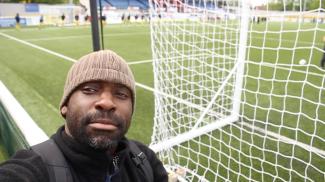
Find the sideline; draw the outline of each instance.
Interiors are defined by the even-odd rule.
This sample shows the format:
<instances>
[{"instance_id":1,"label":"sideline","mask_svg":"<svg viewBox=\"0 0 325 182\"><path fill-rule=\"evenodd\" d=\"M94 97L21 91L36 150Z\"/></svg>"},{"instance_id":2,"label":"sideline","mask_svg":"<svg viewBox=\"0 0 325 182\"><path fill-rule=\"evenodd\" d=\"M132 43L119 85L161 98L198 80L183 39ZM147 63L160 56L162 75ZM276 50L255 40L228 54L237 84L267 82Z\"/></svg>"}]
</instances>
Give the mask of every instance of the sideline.
<instances>
[{"instance_id":1,"label":"sideline","mask_svg":"<svg viewBox=\"0 0 325 182\"><path fill-rule=\"evenodd\" d=\"M148 63L152 63L152 60L150 59L148 60L134 61L132 61L128 62L128 65L132 65L141 64Z\"/></svg>"},{"instance_id":2,"label":"sideline","mask_svg":"<svg viewBox=\"0 0 325 182\"><path fill-rule=\"evenodd\" d=\"M15 37L9 35L2 32L0 32L0 36L1 35L7 38L18 42L26 45L40 50L48 53L53 55L64 59L73 62L77 62L77 60L75 59L61 54L50 50L39 46L31 43L24 40L19 39ZM152 62L152 60L142 60L138 61L131 61L127 63L130 65L139 64L148 63ZM77 37L75 36L69 36L72 37Z\"/></svg>"},{"instance_id":3,"label":"sideline","mask_svg":"<svg viewBox=\"0 0 325 182\"><path fill-rule=\"evenodd\" d=\"M15 123L24 136L27 142L30 146L35 145L44 141L48 139L49 138L45 133L34 121L30 116L24 109L11 93L7 87L0 81L0 101L4 106L8 113L13 119Z\"/></svg>"},{"instance_id":4,"label":"sideline","mask_svg":"<svg viewBox=\"0 0 325 182\"><path fill-rule=\"evenodd\" d=\"M73 62L77 62L77 60L69 57L50 50L36 45L20 39L14 37L6 34L2 32L0 32L0 36L1 35L5 37L18 42L26 45L40 50L48 53L61 58L65 60L67 60ZM154 94L154 89L150 87L137 82L136 81L136 85L139 87L149 91L153 91ZM144 60L140 61L128 62L129 65L138 64L140 64L152 62L152 60Z\"/></svg>"},{"instance_id":5,"label":"sideline","mask_svg":"<svg viewBox=\"0 0 325 182\"><path fill-rule=\"evenodd\" d=\"M7 38L18 42L26 45L40 50L56 56L72 62L76 62L77 60L63 55L58 53L42 47L36 45L20 39L14 37L6 34L2 32L0 32L0 36L1 35Z\"/></svg>"},{"instance_id":6,"label":"sideline","mask_svg":"<svg viewBox=\"0 0 325 182\"><path fill-rule=\"evenodd\" d=\"M25 39L25 41L29 41L34 42L42 41L57 40L73 39L76 38L88 38L90 37L91 39L91 35L76 35L74 36L63 36L53 37L39 38L29 39ZM133 35L142 35L151 34L149 33L139 32L137 33L118 33L104 34L104 37L118 36Z\"/></svg>"}]
</instances>

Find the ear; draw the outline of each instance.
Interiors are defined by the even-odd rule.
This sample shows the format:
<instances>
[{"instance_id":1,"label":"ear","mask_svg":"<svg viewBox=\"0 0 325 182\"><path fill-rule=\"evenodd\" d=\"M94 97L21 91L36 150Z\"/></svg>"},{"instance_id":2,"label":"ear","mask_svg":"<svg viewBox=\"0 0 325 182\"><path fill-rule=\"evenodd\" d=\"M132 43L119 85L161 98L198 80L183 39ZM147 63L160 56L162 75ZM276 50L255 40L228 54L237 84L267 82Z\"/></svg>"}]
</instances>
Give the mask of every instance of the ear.
<instances>
[{"instance_id":1,"label":"ear","mask_svg":"<svg viewBox=\"0 0 325 182\"><path fill-rule=\"evenodd\" d=\"M65 119L67 111L67 109L68 111L67 106L63 106L60 110L61 114Z\"/></svg>"}]
</instances>

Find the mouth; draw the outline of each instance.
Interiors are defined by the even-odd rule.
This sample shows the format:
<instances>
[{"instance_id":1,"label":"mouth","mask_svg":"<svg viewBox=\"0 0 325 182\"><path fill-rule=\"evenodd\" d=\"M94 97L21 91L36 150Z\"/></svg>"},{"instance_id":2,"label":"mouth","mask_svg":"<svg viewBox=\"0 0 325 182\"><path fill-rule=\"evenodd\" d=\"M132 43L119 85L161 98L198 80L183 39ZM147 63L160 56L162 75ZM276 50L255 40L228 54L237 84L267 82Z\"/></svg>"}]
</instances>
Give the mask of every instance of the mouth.
<instances>
[{"instance_id":1,"label":"mouth","mask_svg":"<svg viewBox=\"0 0 325 182\"><path fill-rule=\"evenodd\" d=\"M118 128L118 127L115 123L110 120L106 119L97 119L88 124L88 126L89 126L94 129L99 130L105 130L110 131L117 130Z\"/></svg>"}]
</instances>

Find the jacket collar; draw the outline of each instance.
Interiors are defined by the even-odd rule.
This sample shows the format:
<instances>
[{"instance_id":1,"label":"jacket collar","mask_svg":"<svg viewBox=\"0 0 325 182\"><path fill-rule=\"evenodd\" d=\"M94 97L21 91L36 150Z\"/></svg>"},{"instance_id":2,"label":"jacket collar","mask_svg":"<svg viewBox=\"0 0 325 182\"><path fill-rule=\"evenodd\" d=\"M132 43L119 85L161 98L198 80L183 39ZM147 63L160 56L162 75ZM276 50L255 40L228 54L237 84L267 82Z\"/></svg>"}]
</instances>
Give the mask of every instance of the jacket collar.
<instances>
[{"instance_id":1,"label":"jacket collar","mask_svg":"<svg viewBox=\"0 0 325 182\"><path fill-rule=\"evenodd\" d=\"M91 147L83 145L78 142L71 137L66 134L64 130L64 125L57 130L57 133L52 136L52 138L57 144L60 149L66 158L71 167L76 168L79 172L79 170L87 172L96 171L106 171L112 168L113 157L118 156L119 160L119 164L123 163L130 149L129 150L127 139L124 137L119 143L116 151L113 155L107 154L107 152L103 150L97 150Z\"/></svg>"}]
</instances>

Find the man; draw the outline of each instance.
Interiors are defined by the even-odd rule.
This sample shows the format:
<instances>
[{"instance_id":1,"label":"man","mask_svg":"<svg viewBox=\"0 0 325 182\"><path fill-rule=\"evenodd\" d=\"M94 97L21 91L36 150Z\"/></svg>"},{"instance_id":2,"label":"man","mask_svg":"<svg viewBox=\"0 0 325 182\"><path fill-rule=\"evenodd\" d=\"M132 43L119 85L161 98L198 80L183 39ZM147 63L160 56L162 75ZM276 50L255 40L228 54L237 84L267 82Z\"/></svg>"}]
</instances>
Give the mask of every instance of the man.
<instances>
[{"instance_id":1,"label":"man","mask_svg":"<svg viewBox=\"0 0 325 182\"><path fill-rule=\"evenodd\" d=\"M15 19L16 23L16 25L15 26L18 31L20 28L20 17L19 13L16 13Z\"/></svg>"},{"instance_id":2,"label":"man","mask_svg":"<svg viewBox=\"0 0 325 182\"><path fill-rule=\"evenodd\" d=\"M43 27L44 17L41 13L39 21L39 29L41 29Z\"/></svg>"},{"instance_id":3,"label":"man","mask_svg":"<svg viewBox=\"0 0 325 182\"><path fill-rule=\"evenodd\" d=\"M132 159L131 155L130 142L125 136L131 123L135 100L135 83L133 75L130 69L124 60L114 52L106 50L91 53L83 57L73 65L68 73L63 95L60 105L60 112L67 122L51 138L61 151L65 159L74 182L99 182L118 181L125 182L148 181L144 173L137 166ZM0 165L0 181L39 181L41 182L50 181L51 176L47 169L44 159L33 150L19 150L12 158ZM152 171L153 181L167 181L167 174L162 164L155 155L154 152L144 145L134 141L137 146L145 155L150 164ZM51 151L46 156L52 156Z\"/></svg>"},{"instance_id":4,"label":"man","mask_svg":"<svg viewBox=\"0 0 325 182\"><path fill-rule=\"evenodd\" d=\"M64 26L65 16L64 12L61 16L61 26Z\"/></svg>"},{"instance_id":5,"label":"man","mask_svg":"<svg viewBox=\"0 0 325 182\"><path fill-rule=\"evenodd\" d=\"M79 26L79 14L76 14L75 16L75 20L76 26Z\"/></svg>"}]
</instances>

